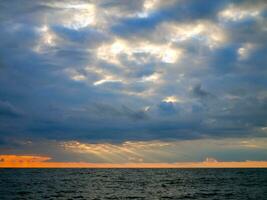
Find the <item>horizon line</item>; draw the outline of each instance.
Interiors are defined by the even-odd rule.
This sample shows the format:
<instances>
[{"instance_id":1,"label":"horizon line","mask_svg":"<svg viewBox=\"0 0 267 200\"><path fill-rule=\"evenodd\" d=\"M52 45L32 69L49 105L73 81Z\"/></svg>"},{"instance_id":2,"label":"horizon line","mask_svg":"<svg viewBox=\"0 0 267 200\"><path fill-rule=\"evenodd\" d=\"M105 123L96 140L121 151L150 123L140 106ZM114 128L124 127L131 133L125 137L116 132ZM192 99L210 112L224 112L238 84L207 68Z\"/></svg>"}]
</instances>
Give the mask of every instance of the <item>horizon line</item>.
<instances>
[{"instance_id":1,"label":"horizon line","mask_svg":"<svg viewBox=\"0 0 267 200\"><path fill-rule=\"evenodd\" d=\"M7 155L0 155L0 168L103 168L101 169L108 168L137 168L170 168L168 169L175 168L179 169L186 168L190 169L197 168L267 168L267 161L252 161L248 160L244 161L226 161L208 160L197 162L182 162L168 163L164 162L152 163L136 163L132 162L126 163L101 163L79 162L50 162L51 158L43 156Z\"/></svg>"}]
</instances>

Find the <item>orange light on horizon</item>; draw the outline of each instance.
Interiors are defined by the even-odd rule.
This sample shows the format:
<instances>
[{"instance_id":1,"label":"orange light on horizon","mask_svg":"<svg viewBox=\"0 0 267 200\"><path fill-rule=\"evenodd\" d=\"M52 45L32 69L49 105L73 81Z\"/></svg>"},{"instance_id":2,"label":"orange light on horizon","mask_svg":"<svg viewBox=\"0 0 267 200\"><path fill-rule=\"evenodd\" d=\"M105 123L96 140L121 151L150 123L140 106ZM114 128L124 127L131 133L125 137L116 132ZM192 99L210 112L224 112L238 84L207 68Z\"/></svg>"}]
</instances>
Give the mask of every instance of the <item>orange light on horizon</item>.
<instances>
[{"instance_id":1,"label":"orange light on horizon","mask_svg":"<svg viewBox=\"0 0 267 200\"><path fill-rule=\"evenodd\" d=\"M50 162L51 157L43 156L9 155L0 155L0 168L267 168L267 161L255 161L233 162L223 162L215 161L217 162L212 161L194 162L188 162L166 163L99 163L77 162Z\"/></svg>"}]
</instances>

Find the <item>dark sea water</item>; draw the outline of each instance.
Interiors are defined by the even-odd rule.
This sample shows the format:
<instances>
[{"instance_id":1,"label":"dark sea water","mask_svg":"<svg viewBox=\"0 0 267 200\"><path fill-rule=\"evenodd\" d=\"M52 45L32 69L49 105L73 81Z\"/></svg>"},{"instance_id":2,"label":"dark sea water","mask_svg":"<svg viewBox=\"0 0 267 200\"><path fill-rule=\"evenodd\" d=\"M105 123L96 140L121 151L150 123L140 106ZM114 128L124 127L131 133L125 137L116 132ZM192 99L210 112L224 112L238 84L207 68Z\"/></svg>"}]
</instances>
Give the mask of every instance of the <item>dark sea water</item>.
<instances>
[{"instance_id":1,"label":"dark sea water","mask_svg":"<svg viewBox=\"0 0 267 200\"><path fill-rule=\"evenodd\" d=\"M0 200L39 199L130 199L146 199L150 200L157 199L181 199L218 200L223 199L227 200L231 199L240 200L252 199L263 200L267 200L267 169L0 169Z\"/></svg>"}]
</instances>

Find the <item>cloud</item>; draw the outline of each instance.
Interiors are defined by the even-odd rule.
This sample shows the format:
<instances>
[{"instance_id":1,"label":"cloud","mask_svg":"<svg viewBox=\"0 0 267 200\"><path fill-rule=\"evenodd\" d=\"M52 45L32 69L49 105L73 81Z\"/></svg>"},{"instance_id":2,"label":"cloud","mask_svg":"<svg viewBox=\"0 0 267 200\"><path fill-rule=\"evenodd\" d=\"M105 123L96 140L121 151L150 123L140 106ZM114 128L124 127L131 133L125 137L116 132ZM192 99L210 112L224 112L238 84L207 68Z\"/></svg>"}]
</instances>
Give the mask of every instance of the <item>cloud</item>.
<instances>
[{"instance_id":1,"label":"cloud","mask_svg":"<svg viewBox=\"0 0 267 200\"><path fill-rule=\"evenodd\" d=\"M121 143L117 143L105 141L96 143L88 141L79 141L75 140L55 141L48 140L16 141L21 144L15 148L9 149L5 148L1 148L1 153L5 155L30 155L27 157L11 157L4 161L16 162L20 162L19 159L29 162L38 162L42 161L57 162L78 162L101 163L114 163L125 164L134 162L135 163L166 163L189 162L200 162L209 158L216 158L217 161L225 161L229 162L234 161L242 162L248 160L253 160L258 161L265 160L266 156L266 139L259 138L255 139L243 138L230 138L221 140L211 139L185 140L175 141L171 140L127 141ZM214 159L208 159L208 162L214 161ZM41 157L47 155L43 158Z\"/></svg>"},{"instance_id":2,"label":"cloud","mask_svg":"<svg viewBox=\"0 0 267 200\"><path fill-rule=\"evenodd\" d=\"M91 140L95 142L104 141L115 142L161 140L185 140L185 139L246 137L251 138L266 137L266 89L266 40L266 6L264 1L211 1L154 1L150 0L126 1L56 1L39 1L16 2L0 2L0 26L1 30L0 53L0 141L5 141L6 146L6 137L16 138L22 135L26 138L63 141L76 140L81 142ZM15 144L10 141L9 145L15 148Z\"/></svg>"},{"instance_id":3,"label":"cloud","mask_svg":"<svg viewBox=\"0 0 267 200\"><path fill-rule=\"evenodd\" d=\"M199 84L195 86L192 90L193 94L197 97L202 97L200 98L206 97L210 94L201 88L201 84Z\"/></svg>"}]
</instances>

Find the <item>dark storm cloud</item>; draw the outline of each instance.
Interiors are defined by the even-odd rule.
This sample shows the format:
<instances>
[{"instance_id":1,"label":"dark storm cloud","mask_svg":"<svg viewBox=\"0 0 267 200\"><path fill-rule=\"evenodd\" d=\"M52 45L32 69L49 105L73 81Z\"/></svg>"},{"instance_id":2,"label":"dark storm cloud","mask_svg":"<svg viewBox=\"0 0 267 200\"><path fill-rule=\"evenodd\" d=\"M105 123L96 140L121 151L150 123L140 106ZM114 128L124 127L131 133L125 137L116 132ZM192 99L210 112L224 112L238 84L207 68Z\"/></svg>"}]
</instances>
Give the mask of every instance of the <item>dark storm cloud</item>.
<instances>
[{"instance_id":1,"label":"dark storm cloud","mask_svg":"<svg viewBox=\"0 0 267 200\"><path fill-rule=\"evenodd\" d=\"M266 10L264 1L257 1L254 5L249 1L177 1L167 4L162 1L146 9L143 1L64 1L60 2L48 1L1 1L0 6L0 119L0 140L8 135L14 137L20 136L63 140L67 139L120 141L131 140L175 139L193 139L205 137L250 137L263 136L267 125L266 106L266 51ZM231 16L221 17L220 12L233 7L238 11L231 11ZM173 100L168 102L163 100L173 95ZM249 9L256 10L254 16ZM140 13L148 14L140 17ZM180 56L175 57L178 51ZM240 15L241 11L246 14Z\"/></svg>"}]
</instances>

